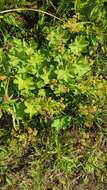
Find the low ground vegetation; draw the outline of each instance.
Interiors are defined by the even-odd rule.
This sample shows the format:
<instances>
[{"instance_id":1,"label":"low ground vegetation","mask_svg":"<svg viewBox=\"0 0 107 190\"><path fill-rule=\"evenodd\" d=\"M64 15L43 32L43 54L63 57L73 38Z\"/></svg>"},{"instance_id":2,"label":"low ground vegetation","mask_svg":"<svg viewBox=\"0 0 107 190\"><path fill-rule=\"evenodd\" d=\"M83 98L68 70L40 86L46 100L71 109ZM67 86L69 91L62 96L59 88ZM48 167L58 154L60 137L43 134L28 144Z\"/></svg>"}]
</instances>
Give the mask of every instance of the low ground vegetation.
<instances>
[{"instance_id":1,"label":"low ground vegetation","mask_svg":"<svg viewBox=\"0 0 107 190\"><path fill-rule=\"evenodd\" d=\"M40 1L12 0L7 2L0 0L0 11L8 9L19 8L25 8L21 11L17 10L12 12L5 13L0 13L0 189L5 190L79 190L107 190L107 10L106 8L107 4L106 0L85 1L83 0L66 1L62 0L58 1L53 0ZM52 14L50 15L29 10L30 8L38 9Z\"/></svg>"}]
</instances>

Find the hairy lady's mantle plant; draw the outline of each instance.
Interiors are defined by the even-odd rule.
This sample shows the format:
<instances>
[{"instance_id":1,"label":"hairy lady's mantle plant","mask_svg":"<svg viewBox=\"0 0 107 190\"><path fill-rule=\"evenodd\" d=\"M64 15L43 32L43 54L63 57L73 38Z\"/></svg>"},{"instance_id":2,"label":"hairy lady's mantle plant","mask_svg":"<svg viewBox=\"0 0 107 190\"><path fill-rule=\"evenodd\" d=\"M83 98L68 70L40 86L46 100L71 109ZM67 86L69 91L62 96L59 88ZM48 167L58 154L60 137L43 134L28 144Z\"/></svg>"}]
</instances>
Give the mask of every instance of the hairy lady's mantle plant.
<instances>
[{"instance_id":1,"label":"hairy lady's mantle plant","mask_svg":"<svg viewBox=\"0 0 107 190\"><path fill-rule=\"evenodd\" d=\"M86 125L90 125L95 120L97 120L97 116L98 112L101 112L100 104L104 105L106 101L106 87L107 83L105 79L102 79L96 72L96 77L93 73L93 68L95 64L96 66L96 61L90 56L90 52L94 46L91 41L89 45L89 40L90 36L86 36L85 34L80 34L85 30L83 24L81 28L81 21L78 31L73 29L69 32L70 23L77 24L77 22L79 26L78 18L74 16L73 20L68 20L66 24L48 28L46 27L44 28L45 34L45 46L38 49L38 44L30 42L28 43L23 40L18 39L14 38L10 41L6 41L10 46L9 51L5 53L1 47L1 79L0 77L1 85L1 112L11 113L14 120L14 126L16 121L22 120L27 117L30 119L34 116L40 115L45 118L46 116L54 118L59 117L63 117L69 114L72 125L73 118L74 113L79 116L82 124L83 120L81 117L86 118L88 113L88 120L84 119ZM82 111L82 106L87 108L91 106L91 111L86 112ZM96 41L97 44L97 38Z\"/></svg>"}]
</instances>

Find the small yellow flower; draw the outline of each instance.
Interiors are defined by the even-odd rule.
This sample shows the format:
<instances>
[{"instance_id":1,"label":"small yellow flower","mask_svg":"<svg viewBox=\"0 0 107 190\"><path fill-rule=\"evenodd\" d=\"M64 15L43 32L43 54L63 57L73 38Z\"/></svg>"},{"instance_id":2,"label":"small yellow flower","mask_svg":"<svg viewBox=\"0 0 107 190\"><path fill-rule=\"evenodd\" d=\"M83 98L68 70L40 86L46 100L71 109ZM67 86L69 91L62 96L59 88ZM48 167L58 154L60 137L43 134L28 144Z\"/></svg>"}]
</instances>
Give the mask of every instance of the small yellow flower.
<instances>
[{"instance_id":1,"label":"small yellow flower","mask_svg":"<svg viewBox=\"0 0 107 190\"><path fill-rule=\"evenodd\" d=\"M32 134L33 132L32 128L28 127L27 130L29 134Z\"/></svg>"}]
</instances>

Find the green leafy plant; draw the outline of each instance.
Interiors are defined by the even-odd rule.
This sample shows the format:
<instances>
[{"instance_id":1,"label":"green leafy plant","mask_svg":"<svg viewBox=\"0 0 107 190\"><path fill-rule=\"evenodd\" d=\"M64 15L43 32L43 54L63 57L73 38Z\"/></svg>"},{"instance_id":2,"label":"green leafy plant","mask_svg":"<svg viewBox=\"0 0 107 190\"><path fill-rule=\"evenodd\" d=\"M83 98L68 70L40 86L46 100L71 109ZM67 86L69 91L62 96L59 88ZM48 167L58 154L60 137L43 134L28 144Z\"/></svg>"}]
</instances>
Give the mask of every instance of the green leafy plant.
<instances>
[{"instance_id":1,"label":"green leafy plant","mask_svg":"<svg viewBox=\"0 0 107 190\"><path fill-rule=\"evenodd\" d=\"M22 0L18 1L0 1L0 7L2 11L0 11L0 33L1 37L0 42L0 132L0 188L6 189L65 189L91 189L90 184L95 186L95 190L104 189L106 182L106 143L107 129L106 131L107 117L107 58L106 53L107 49L106 38L107 21L106 17L107 13L106 8L107 3L103 0L88 1L66 1L61 0L57 2L50 0L45 2L41 1L31 1Z\"/></svg>"}]
</instances>

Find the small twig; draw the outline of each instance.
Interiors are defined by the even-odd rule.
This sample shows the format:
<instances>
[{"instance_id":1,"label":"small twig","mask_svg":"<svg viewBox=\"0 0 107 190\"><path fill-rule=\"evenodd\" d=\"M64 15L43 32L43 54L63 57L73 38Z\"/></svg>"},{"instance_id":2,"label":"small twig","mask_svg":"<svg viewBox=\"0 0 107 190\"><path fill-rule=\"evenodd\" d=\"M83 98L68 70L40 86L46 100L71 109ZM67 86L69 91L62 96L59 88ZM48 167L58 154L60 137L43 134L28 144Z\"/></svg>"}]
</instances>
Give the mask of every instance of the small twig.
<instances>
[{"instance_id":1,"label":"small twig","mask_svg":"<svg viewBox=\"0 0 107 190\"><path fill-rule=\"evenodd\" d=\"M66 22L62 19L50 13L39 9L29 8L13 8L15 9L11 9L0 11L0 14L5 14L18 11L30 11L42 13L52 17L64 23Z\"/></svg>"}]
</instances>

